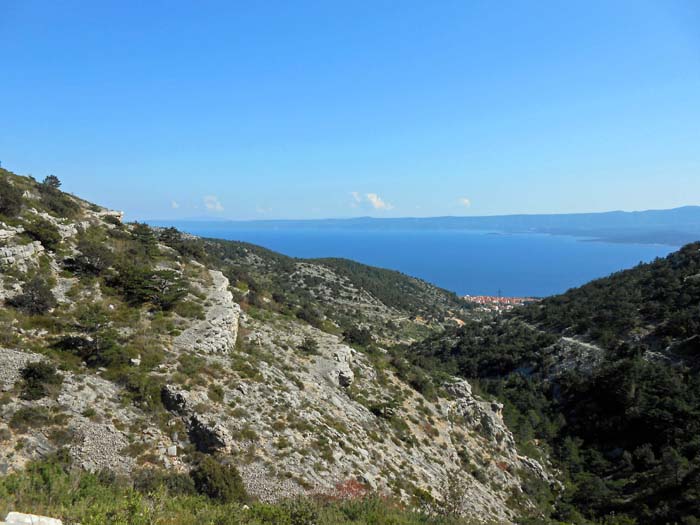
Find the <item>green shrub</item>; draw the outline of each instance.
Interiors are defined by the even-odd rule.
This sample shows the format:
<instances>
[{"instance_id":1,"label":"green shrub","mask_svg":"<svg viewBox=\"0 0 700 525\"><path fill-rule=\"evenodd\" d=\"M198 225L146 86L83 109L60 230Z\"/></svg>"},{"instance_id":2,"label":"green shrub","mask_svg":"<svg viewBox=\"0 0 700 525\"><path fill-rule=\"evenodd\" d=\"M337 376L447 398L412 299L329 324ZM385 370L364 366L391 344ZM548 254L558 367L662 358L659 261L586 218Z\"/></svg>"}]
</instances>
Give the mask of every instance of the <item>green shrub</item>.
<instances>
[{"instance_id":1,"label":"green shrub","mask_svg":"<svg viewBox=\"0 0 700 525\"><path fill-rule=\"evenodd\" d=\"M199 493L221 502L242 502L248 499L246 491L239 473L235 466L230 464L223 465L211 456L202 456L195 467L190 474L196 488Z\"/></svg>"},{"instance_id":2,"label":"green shrub","mask_svg":"<svg viewBox=\"0 0 700 525\"><path fill-rule=\"evenodd\" d=\"M91 275L100 275L114 263L115 258L113 253L105 244L106 240L100 231L96 228L90 228L79 235L77 244L77 248L80 253L77 257L69 262L69 267L77 273Z\"/></svg>"},{"instance_id":3,"label":"green shrub","mask_svg":"<svg viewBox=\"0 0 700 525\"><path fill-rule=\"evenodd\" d=\"M19 372L22 379L22 398L32 400L40 399L47 396L51 387L54 387L62 384L63 379L61 375L57 373L55 366L49 363L43 362L30 362Z\"/></svg>"},{"instance_id":4,"label":"green shrub","mask_svg":"<svg viewBox=\"0 0 700 525\"><path fill-rule=\"evenodd\" d=\"M26 232L31 238L40 242L47 250L54 250L61 241L61 237L57 227L47 220L40 217L35 217L24 226Z\"/></svg>"},{"instance_id":5,"label":"green shrub","mask_svg":"<svg viewBox=\"0 0 700 525\"><path fill-rule=\"evenodd\" d=\"M183 256L193 259L201 259L205 258L207 254L203 241L200 239L194 239L183 236L176 228L164 228L159 234L159 240L163 243L179 252Z\"/></svg>"},{"instance_id":6,"label":"green shrub","mask_svg":"<svg viewBox=\"0 0 700 525\"><path fill-rule=\"evenodd\" d=\"M178 303L174 306L173 311L182 317L192 319L205 320L205 310L200 304L190 300L186 300Z\"/></svg>"},{"instance_id":7,"label":"green shrub","mask_svg":"<svg viewBox=\"0 0 700 525\"><path fill-rule=\"evenodd\" d=\"M148 412L155 413L163 409L163 405L161 396L162 386L162 381L148 374L127 369L121 372L116 379L125 389L127 393L127 398L131 400L134 404L143 410Z\"/></svg>"},{"instance_id":8,"label":"green shrub","mask_svg":"<svg viewBox=\"0 0 700 525\"><path fill-rule=\"evenodd\" d=\"M143 493L154 493L163 486L170 495L190 495L197 494L192 477L184 473L168 472L152 468L144 468L135 471L132 475L133 485L136 490Z\"/></svg>"},{"instance_id":9,"label":"green shrub","mask_svg":"<svg viewBox=\"0 0 700 525\"><path fill-rule=\"evenodd\" d=\"M93 474L70 468L70 455L63 450L44 460L29 463L25 470L0 477L0 514L5 515L9 510L32 509L46 515L60 517L64 523L149 525L159 523L173 525L208 524L225 525L336 525L340 524L393 525L466 525L482 521L465 518L430 516L409 510L387 498L370 496L345 500L326 499L322 500L307 499L288 501L277 504L253 503L246 509L238 502L226 503L191 494L193 483L183 474L173 474L153 469L134 472L132 484L109 472Z\"/></svg>"},{"instance_id":10,"label":"green shrub","mask_svg":"<svg viewBox=\"0 0 700 525\"><path fill-rule=\"evenodd\" d=\"M40 276L36 275L24 285L22 293L8 300L8 304L30 315L35 315L44 314L56 306L57 302L47 281Z\"/></svg>"},{"instance_id":11,"label":"green shrub","mask_svg":"<svg viewBox=\"0 0 700 525\"><path fill-rule=\"evenodd\" d=\"M151 273L151 286L152 292L150 298L151 303L163 310L170 310L187 295L187 285L185 281L177 272L170 270L159 270Z\"/></svg>"},{"instance_id":12,"label":"green shrub","mask_svg":"<svg viewBox=\"0 0 700 525\"><path fill-rule=\"evenodd\" d=\"M208 389L208 398L212 401L218 403L222 403L224 400L224 392L223 388L219 385L215 384L211 384Z\"/></svg>"},{"instance_id":13,"label":"green shrub","mask_svg":"<svg viewBox=\"0 0 700 525\"><path fill-rule=\"evenodd\" d=\"M1 214L7 217L14 217L18 215L21 210L22 204L22 191L10 183L6 175L5 176L0 177L0 214Z\"/></svg>"},{"instance_id":14,"label":"green shrub","mask_svg":"<svg viewBox=\"0 0 700 525\"><path fill-rule=\"evenodd\" d=\"M296 313L296 317L309 323L311 326L318 327L322 324L323 319L320 313L317 309L310 305L306 304Z\"/></svg>"},{"instance_id":15,"label":"green shrub","mask_svg":"<svg viewBox=\"0 0 700 525\"><path fill-rule=\"evenodd\" d=\"M42 182L39 186L40 192L54 192L59 191L61 185L61 181L54 175L48 175Z\"/></svg>"},{"instance_id":16,"label":"green shrub","mask_svg":"<svg viewBox=\"0 0 700 525\"><path fill-rule=\"evenodd\" d=\"M291 525L315 525L318 521L319 514L317 508L310 501L302 499L296 499L283 502L280 506L286 511L289 516Z\"/></svg>"},{"instance_id":17,"label":"green shrub","mask_svg":"<svg viewBox=\"0 0 700 525\"><path fill-rule=\"evenodd\" d=\"M14 429L21 432L25 432L30 428L35 428L49 425L52 421L52 418L48 411L45 407L37 407L32 406L28 407L24 407L17 410L10 419L9 426Z\"/></svg>"},{"instance_id":18,"label":"green shrub","mask_svg":"<svg viewBox=\"0 0 700 525\"><path fill-rule=\"evenodd\" d=\"M72 354L83 360L85 364L92 368L104 367L109 368L118 368L127 365L129 357L118 343L117 338L117 333L112 329L103 329L97 332L92 333L90 337L78 336L65 336L58 340L52 347Z\"/></svg>"},{"instance_id":19,"label":"green shrub","mask_svg":"<svg viewBox=\"0 0 700 525\"><path fill-rule=\"evenodd\" d=\"M110 284L121 291L126 301L132 305L140 305L148 302L163 310L172 310L187 294L186 282L179 273L171 270L153 270L147 266L138 264L122 263L119 268L116 276L112 279Z\"/></svg>"},{"instance_id":20,"label":"green shrub","mask_svg":"<svg viewBox=\"0 0 700 525\"><path fill-rule=\"evenodd\" d=\"M355 326L347 329L343 334L344 338L348 343L355 344L362 346L369 346L373 342L371 333L368 329Z\"/></svg>"},{"instance_id":21,"label":"green shrub","mask_svg":"<svg viewBox=\"0 0 700 525\"><path fill-rule=\"evenodd\" d=\"M139 252L149 258L158 254L157 239L152 229L148 225L137 222L132 226L131 233L132 238L137 242Z\"/></svg>"},{"instance_id":22,"label":"green shrub","mask_svg":"<svg viewBox=\"0 0 700 525\"><path fill-rule=\"evenodd\" d=\"M318 352L319 344L314 338L307 336L298 347L301 351L307 354L317 354Z\"/></svg>"}]
</instances>

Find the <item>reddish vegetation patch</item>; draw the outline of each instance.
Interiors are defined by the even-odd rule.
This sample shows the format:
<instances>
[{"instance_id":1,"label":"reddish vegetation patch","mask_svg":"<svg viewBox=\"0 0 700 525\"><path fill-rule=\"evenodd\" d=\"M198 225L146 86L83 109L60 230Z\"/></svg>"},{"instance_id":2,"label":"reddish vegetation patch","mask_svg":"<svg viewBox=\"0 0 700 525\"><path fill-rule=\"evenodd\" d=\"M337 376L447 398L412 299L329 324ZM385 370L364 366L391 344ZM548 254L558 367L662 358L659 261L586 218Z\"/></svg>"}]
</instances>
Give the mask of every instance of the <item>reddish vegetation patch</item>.
<instances>
[{"instance_id":1,"label":"reddish vegetation patch","mask_svg":"<svg viewBox=\"0 0 700 525\"><path fill-rule=\"evenodd\" d=\"M500 461L494 463L501 471L507 471L508 469L509 468L507 463Z\"/></svg>"},{"instance_id":2,"label":"reddish vegetation patch","mask_svg":"<svg viewBox=\"0 0 700 525\"><path fill-rule=\"evenodd\" d=\"M339 483L335 487L334 494L330 497L339 500L348 500L363 499L368 495L369 491L368 487L355 479L349 479Z\"/></svg>"}]
</instances>

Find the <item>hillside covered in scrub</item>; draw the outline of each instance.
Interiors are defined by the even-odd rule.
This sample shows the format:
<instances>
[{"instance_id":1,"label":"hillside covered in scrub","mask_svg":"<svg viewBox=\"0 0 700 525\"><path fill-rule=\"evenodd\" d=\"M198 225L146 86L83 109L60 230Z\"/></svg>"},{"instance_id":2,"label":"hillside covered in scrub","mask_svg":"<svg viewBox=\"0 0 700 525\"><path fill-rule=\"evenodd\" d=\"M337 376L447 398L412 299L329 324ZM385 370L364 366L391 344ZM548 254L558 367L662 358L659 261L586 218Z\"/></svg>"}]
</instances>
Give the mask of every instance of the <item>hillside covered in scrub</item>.
<instances>
[{"instance_id":1,"label":"hillside covered in scrub","mask_svg":"<svg viewBox=\"0 0 700 525\"><path fill-rule=\"evenodd\" d=\"M700 380L700 244L693 243L668 256L501 315L476 312L453 294L406 275L340 259L294 259L247 243L194 237L175 230L123 222L121 215L62 192L55 176L39 181L1 171L0 188L0 511L44 512L70 523L286 523L438 523L694 524L700 515Z\"/></svg>"},{"instance_id":2,"label":"hillside covered in scrub","mask_svg":"<svg viewBox=\"0 0 700 525\"><path fill-rule=\"evenodd\" d=\"M343 260L298 260L244 243L195 238L172 229L124 223L121 215L62 192L59 180L52 175L41 181L0 171L0 428L0 511L50 512L68 523L136 523L129 513L150 516L148 522L180 523L192 517L195 505L209 523L313 523L307 511L325 523L416 523L440 519L446 522L514 522L526 516L538 519L547 513L537 494L559 490L560 485L546 455L535 458L522 451L502 418L502 404L475 394L467 381L449 374L434 375L393 350L439 333L474 314L455 295L408 276Z\"/></svg>"},{"instance_id":3,"label":"hillside covered in scrub","mask_svg":"<svg viewBox=\"0 0 700 525\"><path fill-rule=\"evenodd\" d=\"M589 520L620 523L699 523L700 515L700 243L695 242L662 259L615 274L488 321L467 322L464 327L437 334L404 349L404 353L414 365L430 371L459 375L505 403L504 418L523 450L538 455L528 444L544 449L561 473L566 489L554 505L553 517L564 522L583 523Z\"/></svg>"}]
</instances>

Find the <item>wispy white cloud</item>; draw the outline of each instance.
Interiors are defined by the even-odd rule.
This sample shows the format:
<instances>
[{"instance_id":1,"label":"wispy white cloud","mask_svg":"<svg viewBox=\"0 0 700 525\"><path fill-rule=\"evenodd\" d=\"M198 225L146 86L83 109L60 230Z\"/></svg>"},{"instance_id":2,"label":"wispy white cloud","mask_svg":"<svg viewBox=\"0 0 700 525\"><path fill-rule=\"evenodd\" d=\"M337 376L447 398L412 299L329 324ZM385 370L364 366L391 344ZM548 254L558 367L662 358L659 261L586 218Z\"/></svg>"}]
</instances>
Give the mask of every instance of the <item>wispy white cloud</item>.
<instances>
[{"instance_id":1,"label":"wispy white cloud","mask_svg":"<svg viewBox=\"0 0 700 525\"><path fill-rule=\"evenodd\" d=\"M269 207L257 206L256 208L256 212L259 214L266 214L271 212L273 208Z\"/></svg>"},{"instance_id":2,"label":"wispy white cloud","mask_svg":"<svg viewBox=\"0 0 700 525\"><path fill-rule=\"evenodd\" d=\"M393 205L383 200L378 194L374 193L367 193L366 197L368 201L373 208L377 210L389 210L393 209Z\"/></svg>"},{"instance_id":3,"label":"wispy white cloud","mask_svg":"<svg viewBox=\"0 0 700 525\"><path fill-rule=\"evenodd\" d=\"M354 191L350 193L350 194L352 198L351 207L356 208L361 204L362 200L362 198L359 192L355 191Z\"/></svg>"},{"instance_id":4,"label":"wispy white cloud","mask_svg":"<svg viewBox=\"0 0 700 525\"><path fill-rule=\"evenodd\" d=\"M220 212L224 210L224 208L217 197L213 195L208 195L203 197L203 201L204 205L207 210L216 212Z\"/></svg>"},{"instance_id":5,"label":"wispy white cloud","mask_svg":"<svg viewBox=\"0 0 700 525\"><path fill-rule=\"evenodd\" d=\"M462 197L458 199L458 204L464 207L468 207L471 206L471 200L465 197Z\"/></svg>"},{"instance_id":6,"label":"wispy white cloud","mask_svg":"<svg viewBox=\"0 0 700 525\"><path fill-rule=\"evenodd\" d=\"M181 206L180 205L177 201L173 200L171 202L171 208L173 209L177 209Z\"/></svg>"}]
</instances>

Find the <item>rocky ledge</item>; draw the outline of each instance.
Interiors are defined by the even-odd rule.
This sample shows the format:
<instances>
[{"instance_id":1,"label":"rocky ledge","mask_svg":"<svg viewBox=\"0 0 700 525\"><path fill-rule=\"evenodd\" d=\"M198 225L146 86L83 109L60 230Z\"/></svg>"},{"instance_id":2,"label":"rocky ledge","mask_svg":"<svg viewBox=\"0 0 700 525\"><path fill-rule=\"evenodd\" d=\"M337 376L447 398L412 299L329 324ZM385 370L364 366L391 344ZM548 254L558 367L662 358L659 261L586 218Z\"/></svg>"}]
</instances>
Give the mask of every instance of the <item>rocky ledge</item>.
<instances>
[{"instance_id":1,"label":"rocky ledge","mask_svg":"<svg viewBox=\"0 0 700 525\"><path fill-rule=\"evenodd\" d=\"M219 271L210 270L209 273L212 279L212 284L205 289L206 297L205 302L207 306L205 319L195 323L174 339L175 350L211 354L224 354L229 352L234 348L237 336L239 319L241 314L240 306L234 302L232 293L228 290L229 280Z\"/></svg>"}]
</instances>

